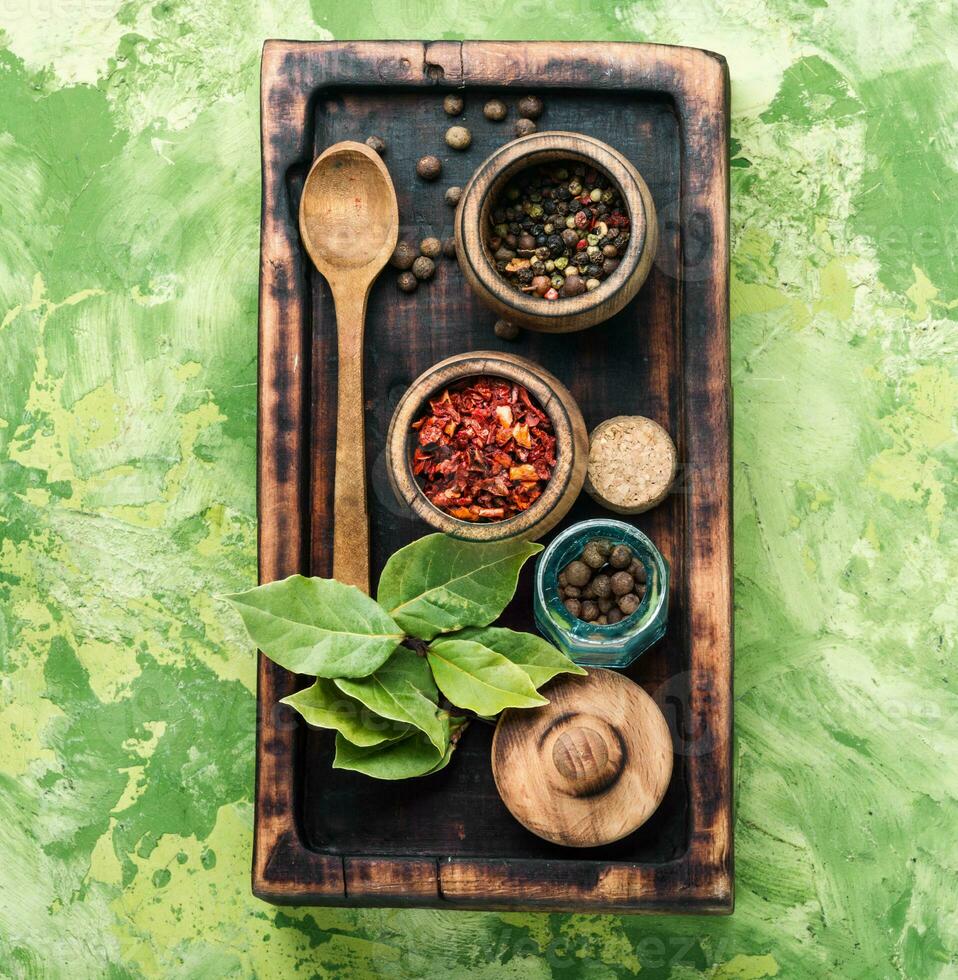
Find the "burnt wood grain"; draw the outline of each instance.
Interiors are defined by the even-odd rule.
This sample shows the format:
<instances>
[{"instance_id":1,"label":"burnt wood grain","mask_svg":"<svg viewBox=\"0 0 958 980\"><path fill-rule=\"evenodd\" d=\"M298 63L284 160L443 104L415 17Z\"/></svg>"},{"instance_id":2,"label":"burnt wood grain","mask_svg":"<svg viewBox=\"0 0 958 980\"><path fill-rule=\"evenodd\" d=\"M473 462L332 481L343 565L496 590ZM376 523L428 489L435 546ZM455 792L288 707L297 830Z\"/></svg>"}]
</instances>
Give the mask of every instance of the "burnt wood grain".
<instances>
[{"instance_id":1,"label":"burnt wood grain","mask_svg":"<svg viewBox=\"0 0 958 980\"><path fill-rule=\"evenodd\" d=\"M372 582L393 550L429 531L395 502L386 477L385 446L389 419L404 390L422 371L445 357L475 349L509 350L539 363L569 387L591 428L615 414L643 414L663 424L676 442L681 467L674 491L660 506L633 519L672 563L669 634L627 672L653 696L671 727L676 764L663 803L639 831L603 848L568 849L541 840L513 820L496 792L490 765L491 726L473 724L447 770L421 779L389 784L331 769L331 738L303 727L279 701L302 681L260 657L253 890L276 903L729 913L733 902L731 795L732 593L728 283L728 74L722 57L699 50L640 44L593 45L572 43L270 42L264 48L262 70L263 195L259 351L259 509L260 581L296 573L331 574L337 365L334 309L328 287L306 260L295 222L304 178L315 156L335 141L381 135L399 201L401 239L450 235L453 215L442 199L445 186L465 183L480 161L512 136L510 125L485 121L480 106L494 94L511 105L526 90L543 95L547 109L539 127L587 133L621 150L647 181L658 214L659 246L650 276L638 295L607 323L570 335L527 334L514 346L492 336L492 316L467 289L454 263L441 259L436 278L411 295L400 294L388 272L372 286L367 313L365 404ZM441 95L457 87L465 94L474 147L465 155L446 150ZM531 629L531 567L503 619L512 628ZM443 157L443 180L425 185L414 174L415 162L426 151ZM606 512L583 494L559 527Z\"/></svg>"}]
</instances>

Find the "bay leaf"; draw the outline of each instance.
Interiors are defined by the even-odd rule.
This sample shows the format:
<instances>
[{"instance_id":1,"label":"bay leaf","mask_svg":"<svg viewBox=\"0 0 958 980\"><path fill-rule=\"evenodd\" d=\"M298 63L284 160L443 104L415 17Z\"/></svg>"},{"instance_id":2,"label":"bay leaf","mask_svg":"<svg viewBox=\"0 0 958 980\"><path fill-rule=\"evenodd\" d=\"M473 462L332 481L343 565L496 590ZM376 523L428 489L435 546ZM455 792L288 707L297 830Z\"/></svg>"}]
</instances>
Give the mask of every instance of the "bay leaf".
<instances>
[{"instance_id":1,"label":"bay leaf","mask_svg":"<svg viewBox=\"0 0 958 980\"><path fill-rule=\"evenodd\" d=\"M493 650L523 669L537 689L559 674L564 673L584 675L586 671L577 665L562 652L546 640L536 635L495 627L487 627L480 629L467 629L457 634L456 639L477 642Z\"/></svg>"},{"instance_id":2,"label":"bay leaf","mask_svg":"<svg viewBox=\"0 0 958 980\"><path fill-rule=\"evenodd\" d=\"M295 709L310 726L335 730L355 746L368 747L407 736L413 732L412 728L383 718L372 712L360 702L350 697L339 689L331 679L318 678L315 684L280 700Z\"/></svg>"},{"instance_id":3,"label":"bay leaf","mask_svg":"<svg viewBox=\"0 0 958 980\"><path fill-rule=\"evenodd\" d=\"M271 660L290 671L321 677L361 677L371 674L387 660L403 639L403 630L374 600L356 588L331 580L294 575L289 578L225 597L237 609L252 640Z\"/></svg>"},{"instance_id":4,"label":"bay leaf","mask_svg":"<svg viewBox=\"0 0 958 980\"><path fill-rule=\"evenodd\" d=\"M444 751L449 737L448 716L438 708L438 690L426 660L407 648L401 646L392 657L372 675L358 679L337 678L334 683L341 691L359 701L377 715L401 723L410 725L422 731L437 749Z\"/></svg>"},{"instance_id":5,"label":"bay leaf","mask_svg":"<svg viewBox=\"0 0 958 980\"><path fill-rule=\"evenodd\" d=\"M495 620L515 594L519 571L528 558L542 550L542 546L534 543L514 540L485 543L461 541L442 534L431 534L394 553L385 566L378 588L378 602L406 632L421 639L430 640L440 634L472 626L486 626Z\"/></svg>"},{"instance_id":6,"label":"bay leaf","mask_svg":"<svg viewBox=\"0 0 958 980\"><path fill-rule=\"evenodd\" d=\"M356 771L378 779L395 780L425 775L438 771L448 764L455 747L448 740L448 725L447 721L447 740L443 748L438 748L424 734L417 732L398 740L371 747L356 747L340 734L336 735L336 751L332 768Z\"/></svg>"},{"instance_id":7,"label":"bay leaf","mask_svg":"<svg viewBox=\"0 0 958 980\"><path fill-rule=\"evenodd\" d=\"M536 690L528 674L510 660L481 643L455 638L444 638L432 641L426 653L436 682L442 692L453 704L485 716L494 715L509 707L524 708L535 707L548 703Z\"/></svg>"}]
</instances>

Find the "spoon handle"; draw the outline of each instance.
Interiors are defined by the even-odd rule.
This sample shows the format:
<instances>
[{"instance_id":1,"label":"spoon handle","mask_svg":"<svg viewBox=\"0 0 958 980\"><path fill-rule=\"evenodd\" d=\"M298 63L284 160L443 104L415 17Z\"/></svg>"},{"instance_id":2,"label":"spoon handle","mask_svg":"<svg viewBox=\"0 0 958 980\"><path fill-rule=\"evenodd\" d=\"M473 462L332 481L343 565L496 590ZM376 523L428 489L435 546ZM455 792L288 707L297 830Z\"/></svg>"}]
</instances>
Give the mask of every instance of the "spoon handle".
<instances>
[{"instance_id":1,"label":"spoon handle","mask_svg":"<svg viewBox=\"0 0 958 980\"><path fill-rule=\"evenodd\" d=\"M369 593L369 540L364 431L363 356L364 325L368 291L354 288L339 291L335 296L338 342L338 384L334 503L333 578Z\"/></svg>"}]
</instances>

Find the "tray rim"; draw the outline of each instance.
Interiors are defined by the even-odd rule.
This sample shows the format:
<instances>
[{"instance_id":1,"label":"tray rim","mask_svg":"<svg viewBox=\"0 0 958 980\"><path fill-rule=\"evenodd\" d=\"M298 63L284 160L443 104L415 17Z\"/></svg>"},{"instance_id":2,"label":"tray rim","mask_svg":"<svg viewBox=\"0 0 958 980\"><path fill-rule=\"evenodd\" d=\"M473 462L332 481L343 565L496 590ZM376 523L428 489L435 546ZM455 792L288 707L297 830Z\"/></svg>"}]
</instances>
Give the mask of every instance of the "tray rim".
<instances>
[{"instance_id":1,"label":"tray rim","mask_svg":"<svg viewBox=\"0 0 958 980\"><path fill-rule=\"evenodd\" d=\"M347 906L405 906L500 910L731 913L734 905L732 810L732 642L731 425L728 276L729 196L729 77L724 57L702 49L631 42L399 41L268 41L264 43L261 70L262 187L257 434L259 581L266 582L308 569L308 544L300 517L308 440L295 419L309 415L305 326L309 319L294 285L305 273L305 262L286 202L286 171L294 163L311 159L311 104L320 90L338 85L458 88L468 85L525 88L602 88L660 93L671 98L681 132L680 215L706 212L713 231L708 275L681 284L681 313L684 323L692 291L714 329L699 360L708 363L696 401L696 424L688 427L689 457L694 443L709 443L718 481L700 481L689 496L701 497L697 509L688 504L688 566L708 569L711 592L689 606L690 704L693 719L706 719L715 743L706 768L700 756L688 756L690 845L680 858L661 864L583 860L403 857L325 854L306 847L298 821L295 779L296 729L277 710L278 699L295 690L295 676L258 655L256 774L252 891L271 903ZM562 63L562 77L546 76L545 65ZM596 50L608 59L597 65Z\"/></svg>"}]
</instances>

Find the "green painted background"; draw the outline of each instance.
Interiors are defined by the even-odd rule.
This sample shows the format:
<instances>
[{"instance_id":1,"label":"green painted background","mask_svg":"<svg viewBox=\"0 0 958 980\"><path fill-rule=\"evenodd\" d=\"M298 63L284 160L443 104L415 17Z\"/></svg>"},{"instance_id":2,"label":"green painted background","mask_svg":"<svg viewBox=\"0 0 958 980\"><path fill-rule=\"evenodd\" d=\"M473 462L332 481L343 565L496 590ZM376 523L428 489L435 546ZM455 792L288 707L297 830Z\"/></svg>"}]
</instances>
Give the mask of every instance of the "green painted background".
<instances>
[{"instance_id":1,"label":"green painted background","mask_svg":"<svg viewBox=\"0 0 958 980\"><path fill-rule=\"evenodd\" d=\"M948 0L689 0L683 3L512 2L221 0L6 0L0 42L0 458L2 486L0 581L0 974L18 977L554 977L875 978L958 977L958 734L956 489L958 376L956 12ZM732 314L735 398L737 912L731 920L273 909L249 895L254 704L253 652L211 598L255 579L254 447L259 184L257 81L264 37L410 37L648 39L709 47L728 56L734 83Z\"/></svg>"}]
</instances>

